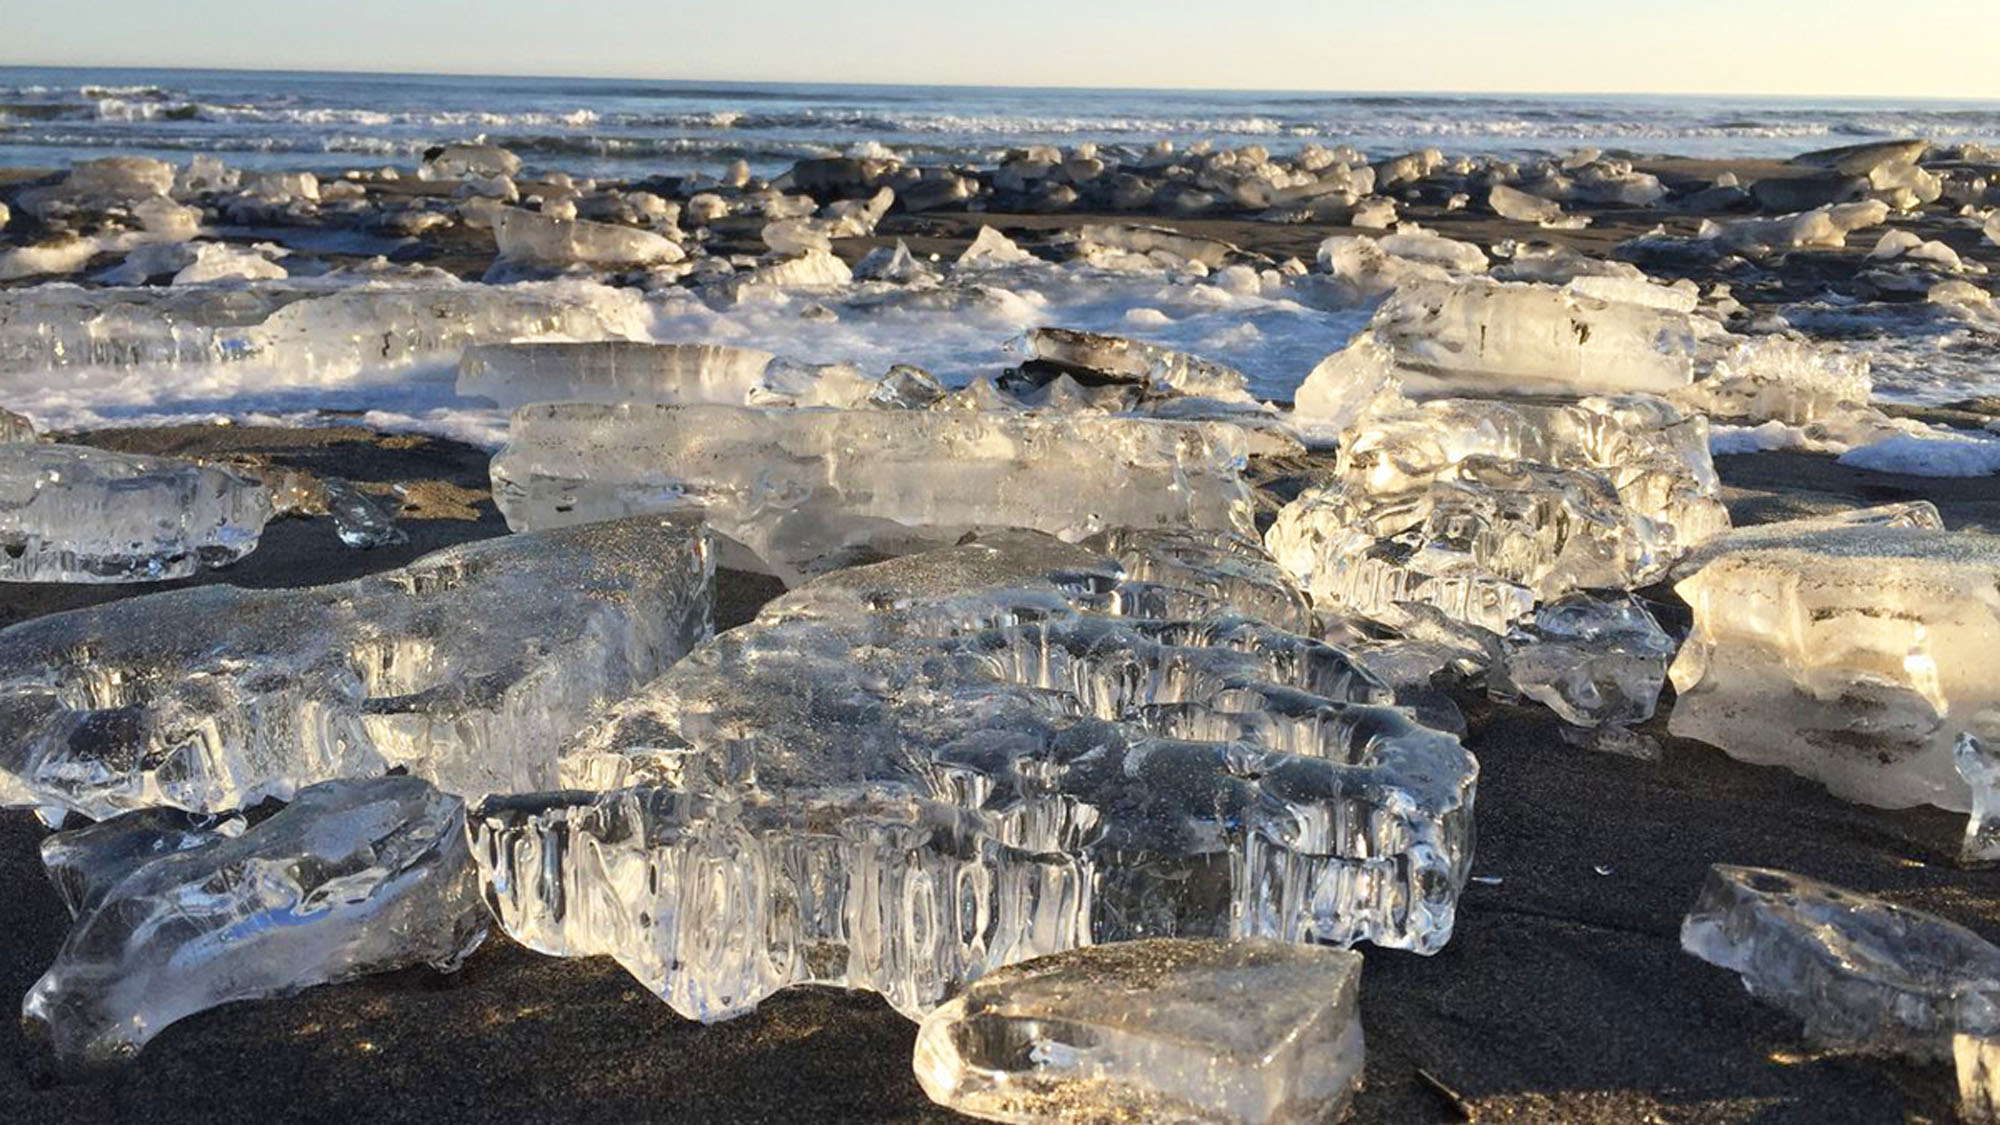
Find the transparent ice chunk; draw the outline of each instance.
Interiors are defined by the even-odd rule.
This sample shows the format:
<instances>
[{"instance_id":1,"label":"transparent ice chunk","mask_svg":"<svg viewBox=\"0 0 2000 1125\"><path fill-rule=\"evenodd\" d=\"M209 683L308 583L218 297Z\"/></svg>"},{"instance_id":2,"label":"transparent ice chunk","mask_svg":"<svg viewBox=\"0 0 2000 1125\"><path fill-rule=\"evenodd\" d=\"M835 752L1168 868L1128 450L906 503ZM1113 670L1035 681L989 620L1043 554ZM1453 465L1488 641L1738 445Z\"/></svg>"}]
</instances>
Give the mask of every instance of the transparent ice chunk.
<instances>
[{"instance_id":1,"label":"transparent ice chunk","mask_svg":"<svg viewBox=\"0 0 2000 1125\"><path fill-rule=\"evenodd\" d=\"M1339 1119L1361 1081L1364 1043L1357 1004L1362 957L1352 952L1258 940L1223 943L1160 939L1075 950L998 970L930 1014L920 1027L913 1064L919 1081L932 1100L960 1113L1023 1125L1084 1120L1195 1121L1231 1125L1288 1125Z\"/></svg>"},{"instance_id":2,"label":"transparent ice chunk","mask_svg":"<svg viewBox=\"0 0 2000 1125\"><path fill-rule=\"evenodd\" d=\"M379 505L376 500L346 481L338 478L324 478L322 482L328 514L333 521L338 538L347 546L365 550L408 542L407 534L395 524L394 518Z\"/></svg>"},{"instance_id":3,"label":"transparent ice chunk","mask_svg":"<svg viewBox=\"0 0 2000 1125\"><path fill-rule=\"evenodd\" d=\"M1175 588L1129 577L1106 555L1015 533L830 574L773 602L754 624L724 633L608 712L564 752L564 783L629 788L492 799L470 819L491 905L509 933L532 948L565 955L611 954L684 1015L708 1021L738 1014L778 989L811 982L877 991L913 1017L1000 964L1083 945L1153 936L1255 936L1436 951L1447 941L1470 856L1474 760L1455 739L1386 704L1391 693L1342 651L1246 616L1222 599L1256 587L1220 577ZM1182 550L1174 538L1124 541L1121 554ZM1246 539L1216 545L1248 563L1255 551Z\"/></svg>"},{"instance_id":4,"label":"transparent ice chunk","mask_svg":"<svg viewBox=\"0 0 2000 1125\"><path fill-rule=\"evenodd\" d=\"M1833 1049L1906 1055L1923 1061L1949 1056L1960 1024L1961 996L2000 983L2000 950L1969 930L1938 917L1783 871L1715 864L1681 929L1682 948L1705 961L1741 973L1748 991L1804 1020L1807 1040Z\"/></svg>"},{"instance_id":5,"label":"transparent ice chunk","mask_svg":"<svg viewBox=\"0 0 2000 1125\"><path fill-rule=\"evenodd\" d=\"M952 542L979 527L1028 527L1074 540L1113 526L1250 531L1250 495L1239 474L1245 455L1242 435L1231 427L1108 416L947 410L765 410L719 406L553 404L524 406L512 416L508 442L491 463L496 501L514 529L541 528L647 511L698 511L725 545L725 564L774 573L789 583L850 561L862 551L896 554Z\"/></svg>"},{"instance_id":6,"label":"transparent ice chunk","mask_svg":"<svg viewBox=\"0 0 2000 1125\"><path fill-rule=\"evenodd\" d=\"M205 568L229 565L253 551L272 512L271 498L260 480L227 468L171 458L117 453L83 446L0 442L0 581L113 583L158 581L189 576Z\"/></svg>"},{"instance_id":7,"label":"transparent ice chunk","mask_svg":"<svg viewBox=\"0 0 2000 1125\"><path fill-rule=\"evenodd\" d=\"M30 419L17 413L0 409L0 443L33 442L38 440L38 435Z\"/></svg>"},{"instance_id":8,"label":"transparent ice chunk","mask_svg":"<svg viewBox=\"0 0 2000 1125\"><path fill-rule=\"evenodd\" d=\"M0 290L0 374L93 368L184 367L233 363L261 364L292 377L320 372L347 372L455 356L466 346L540 336L586 339L646 336L650 322L640 293L579 280L497 286L468 284L374 285L331 291L277 285L240 289L84 289L60 284Z\"/></svg>"},{"instance_id":9,"label":"transparent ice chunk","mask_svg":"<svg viewBox=\"0 0 2000 1125\"><path fill-rule=\"evenodd\" d=\"M559 745L602 704L656 675L710 632L712 566L706 538L697 526L654 517L489 540L435 551L407 567L336 585L296 590L254 590L215 585L156 594L32 619L0 633L0 804L31 807L64 806L95 818L157 804L211 813L246 807L322 780L375 775L398 765L458 795L526 789L553 783Z\"/></svg>"},{"instance_id":10,"label":"transparent ice chunk","mask_svg":"<svg viewBox=\"0 0 2000 1125\"><path fill-rule=\"evenodd\" d=\"M33 986L22 1005L25 1018L45 1026L59 1058L70 1064L105 1064L129 1059L168 1024L217 1005L420 964L453 970L483 937L488 924L467 850L463 804L413 777L329 781L301 791L285 809L240 834L171 850L137 864L86 900L53 966Z\"/></svg>"},{"instance_id":11,"label":"transparent ice chunk","mask_svg":"<svg viewBox=\"0 0 2000 1125\"><path fill-rule=\"evenodd\" d=\"M1652 717L1677 645L1637 597L1569 594L1536 610L1531 621L1509 632L1502 644L1503 656L1489 675L1489 693L1504 699L1524 697L1548 706L1569 728L1564 732L1587 744L1637 753L1645 744L1628 730Z\"/></svg>"},{"instance_id":12,"label":"transparent ice chunk","mask_svg":"<svg viewBox=\"0 0 2000 1125\"><path fill-rule=\"evenodd\" d=\"M137 869L162 856L205 847L241 834L246 825L239 815L191 813L180 809L156 807L135 810L83 827L54 833L44 839L39 852L45 869L73 918L94 907L111 888Z\"/></svg>"},{"instance_id":13,"label":"transparent ice chunk","mask_svg":"<svg viewBox=\"0 0 2000 1125\"><path fill-rule=\"evenodd\" d=\"M2000 538L1891 524L1805 521L1797 525L1774 525L1722 540L1675 589L1694 613L1694 629L1670 671L1678 697L1669 724L1674 735L1703 740L1744 761L1785 767L1822 783L1845 799L1892 808L1927 803L1961 811L1970 808L1970 793L1954 762L1954 744L1965 732L1988 743L2000 734L2000 690L1989 670L2000 665Z\"/></svg>"},{"instance_id":14,"label":"transparent ice chunk","mask_svg":"<svg viewBox=\"0 0 2000 1125\"><path fill-rule=\"evenodd\" d=\"M1308 490L1280 511L1265 540L1283 567L1304 584L1317 605L1400 627L1415 606L1431 606L1451 617L1502 634L1536 605L1578 589L1632 589L1653 581L1693 546L1728 526L1702 417L1685 415L1651 396L1609 396L1563 406L1452 399L1413 405L1385 398L1344 433L1333 481Z\"/></svg>"}]
</instances>

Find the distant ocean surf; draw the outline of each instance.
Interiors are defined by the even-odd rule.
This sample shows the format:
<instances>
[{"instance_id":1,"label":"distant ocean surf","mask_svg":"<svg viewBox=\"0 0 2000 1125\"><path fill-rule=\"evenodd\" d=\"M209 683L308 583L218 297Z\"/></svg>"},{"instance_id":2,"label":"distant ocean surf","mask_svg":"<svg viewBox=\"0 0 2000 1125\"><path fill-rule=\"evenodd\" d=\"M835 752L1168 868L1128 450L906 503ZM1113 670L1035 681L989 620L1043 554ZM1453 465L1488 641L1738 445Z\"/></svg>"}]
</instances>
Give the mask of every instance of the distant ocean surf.
<instances>
[{"instance_id":1,"label":"distant ocean surf","mask_svg":"<svg viewBox=\"0 0 2000 1125\"><path fill-rule=\"evenodd\" d=\"M52 167L112 151L183 160L192 152L212 152L243 168L348 168L371 160L408 164L432 144L475 137L510 148L532 163L603 177L716 170L740 157L765 174L798 160L880 143L913 162L990 161L998 151L1030 143L1258 143L1280 153L1312 143L1344 143L1375 154L1419 147L1486 153L1558 152L1586 146L1708 157L1788 156L1806 148L1917 134L1942 141L2000 142L2000 101L1589 95L1378 94L919 87L157 70L0 68L0 166Z\"/></svg>"}]
</instances>

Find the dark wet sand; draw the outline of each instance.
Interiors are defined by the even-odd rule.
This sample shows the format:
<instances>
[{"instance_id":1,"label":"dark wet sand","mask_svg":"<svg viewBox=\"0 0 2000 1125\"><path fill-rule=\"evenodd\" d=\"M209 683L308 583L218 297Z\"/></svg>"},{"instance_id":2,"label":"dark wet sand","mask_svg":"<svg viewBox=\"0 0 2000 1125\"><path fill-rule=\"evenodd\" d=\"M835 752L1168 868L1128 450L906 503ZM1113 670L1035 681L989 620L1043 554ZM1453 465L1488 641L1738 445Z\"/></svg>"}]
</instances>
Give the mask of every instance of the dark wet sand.
<instances>
[{"instance_id":1,"label":"dark wet sand","mask_svg":"<svg viewBox=\"0 0 2000 1125\"><path fill-rule=\"evenodd\" d=\"M1963 819L1934 810L1882 811L1846 804L1783 771L1745 766L1701 745L1669 740L1664 763L1650 764L1576 750L1561 743L1547 713L1468 702L1472 746L1482 763L1476 872L1503 882L1467 888L1454 940L1435 958L1368 949L1362 998L1370 1058L1357 1123L1478 1121L1587 1123L1714 1122L1815 1125L1951 1120L1949 1068L1816 1056L1801 1047L1796 1022L1748 997L1734 977L1679 952L1677 926L1711 861L1777 865L1940 913L2000 940L2000 875L1962 872L1951 863ZM208 1011L165 1030L126 1072L83 1083L57 1083L47 1054L10 1020L0 1020L0 1110L19 1123L421 1121L776 1123L945 1121L953 1116L928 1105L908 1070L914 1028L873 997L807 989L780 996L749 1017L708 1028L681 1020L610 961L546 959L495 935L455 977L417 970ZM417 483L409 547L366 553L341 548L325 520L280 520L248 560L204 579L260 586L325 582L401 563L427 549L505 531L484 494L484 454L443 440L377 437L362 431L190 427L89 435L100 445L249 458L343 474L367 486ZM1740 520L1822 505L1879 502L1915 490L1940 500L1951 523L2000 527L2000 481L1924 481L1853 472L1822 457L1766 454L1718 459ZM54 956L67 922L35 859L42 831L27 813L0 813L0 901L9 925L0 947L0 997L13 1004ZM136 592L131 588L0 587L0 622ZM770 581L726 572L721 580L722 624L740 622L775 591Z\"/></svg>"}]
</instances>

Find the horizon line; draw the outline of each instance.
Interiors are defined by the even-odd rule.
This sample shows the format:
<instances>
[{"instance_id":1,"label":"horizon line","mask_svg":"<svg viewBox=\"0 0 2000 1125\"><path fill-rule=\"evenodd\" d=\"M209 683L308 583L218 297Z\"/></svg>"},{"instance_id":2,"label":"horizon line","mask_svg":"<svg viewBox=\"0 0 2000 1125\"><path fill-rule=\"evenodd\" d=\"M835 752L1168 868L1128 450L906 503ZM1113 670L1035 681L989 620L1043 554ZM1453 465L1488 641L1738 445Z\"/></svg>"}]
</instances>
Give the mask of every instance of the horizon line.
<instances>
[{"instance_id":1,"label":"horizon line","mask_svg":"<svg viewBox=\"0 0 2000 1125\"><path fill-rule=\"evenodd\" d=\"M584 75L561 73L500 73L477 70L410 71L351 68L203 66L106 63L32 63L0 60L0 70L139 71L254 75L283 74L347 77L405 78L468 78L598 82L704 83L749 86L824 86L872 89L1025 90L1059 92L1184 92L1254 94L1317 94L1329 96L1477 96L1713 98L1746 97L1795 100L1936 101L2000 104L2000 95L1977 97L1935 94L1782 93L1763 91L1553 90L1446 88L1351 88L1277 87L1108 85L1102 86L929 82L864 82L849 80L742 78L703 76Z\"/></svg>"}]
</instances>

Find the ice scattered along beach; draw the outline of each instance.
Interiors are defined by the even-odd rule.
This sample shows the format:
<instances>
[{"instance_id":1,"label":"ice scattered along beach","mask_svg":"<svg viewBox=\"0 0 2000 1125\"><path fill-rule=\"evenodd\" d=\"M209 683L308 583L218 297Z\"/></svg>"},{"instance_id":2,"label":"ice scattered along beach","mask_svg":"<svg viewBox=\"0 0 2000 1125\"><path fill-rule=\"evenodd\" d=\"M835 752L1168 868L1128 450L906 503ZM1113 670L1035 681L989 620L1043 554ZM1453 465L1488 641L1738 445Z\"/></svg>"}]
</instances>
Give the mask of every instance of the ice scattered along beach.
<instances>
[{"instance_id":1,"label":"ice scattered along beach","mask_svg":"<svg viewBox=\"0 0 2000 1125\"><path fill-rule=\"evenodd\" d=\"M645 517L449 547L401 568L340 585L291 590L253 590L214 585L162 593L36 618L0 632L0 713L9 736L0 747L0 805L68 808L96 818L156 804L210 812L243 808L324 780L373 776L399 767L462 796L540 788L553 783L558 746L599 707L651 678L710 633L713 570L705 533L683 521Z\"/></svg>"},{"instance_id":2,"label":"ice scattered along beach","mask_svg":"<svg viewBox=\"0 0 2000 1125\"><path fill-rule=\"evenodd\" d=\"M1022 1125L1082 1121L1161 1120L1212 1122L1218 1125L1297 1125L1338 1119L1362 1078L1363 1044L1358 1004L1361 956L1351 952L1265 941L1213 942L1154 940L1075 950L1002 969L974 984L923 1020L913 1060L917 1078L934 1102L977 1117Z\"/></svg>"},{"instance_id":3,"label":"ice scattered along beach","mask_svg":"<svg viewBox=\"0 0 2000 1125\"><path fill-rule=\"evenodd\" d=\"M1745 529L1708 545L1674 589L1694 611L1694 629L1671 668L1677 699L1669 723L1674 734L1707 742L1744 761L1784 767L1821 782L1843 799L1894 808L1926 803L1964 811L1973 799L1955 763L1954 745L1962 734L1992 745L2000 738L2000 708L1991 669L2000 665L2000 538L1911 525L1899 511L1852 517L1876 522L1817 521Z\"/></svg>"},{"instance_id":4,"label":"ice scattered along beach","mask_svg":"<svg viewBox=\"0 0 2000 1125\"><path fill-rule=\"evenodd\" d=\"M1245 457L1244 438L1235 428L1090 414L959 410L764 410L723 406L554 404L526 406L513 415L508 443L491 462L496 503L516 530L545 528L648 511L698 512L722 543L726 564L771 572L791 583L873 552L891 555L948 543L977 528L1028 527L1072 540L1113 527L1182 527L1250 531L1251 498L1239 475Z\"/></svg>"},{"instance_id":5,"label":"ice scattered along beach","mask_svg":"<svg viewBox=\"0 0 2000 1125\"><path fill-rule=\"evenodd\" d=\"M468 853L462 803L414 777L327 781L300 791L283 810L243 832L195 829L162 832L151 810L137 811L79 831L96 837L83 863L59 833L43 849L63 859L65 875L90 887L75 905L77 920L54 962L23 1000L23 1018L44 1028L60 1060L73 1065L106 1064L130 1058L167 1025L210 1007L421 964L453 970L482 940L488 923Z\"/></svg>"},{"instance_id":6,"label":"ice scattered along beach","mask_svg":"<svg viewBox=\"0 0 2000 1125\"><path fill-rule=\"evenodd\" d=\"M113 583L158 581L189 576L204 568L228 565L253 551L272 512L271 497L262 481L239 471L172 458L122 454L82 446L0 441L0 581Z\"/></svg>"},{"instance_id":7,"label":"ice scattered along beach","mask_svg":"<svg viewBox=\"0 0 2000 1125\"><path fill-rule=\"evenodd\" d=\"M1470 858L1474 760L1450 735L1419 725L1342 651L1239 614L1274 601L1275 570L1249 538L1125 532L1101 544L1136 566L1084 545L1018 532L824 576L767 606L755 623L722 634L616 707L564 753L565 783L599 790L489 799L470 819L491 905L510 935L538 951L574 956L610 954L684 1016L712 1021L745 1012L779 989L810 982L875 991L913 1018L1000 965L1080 946L1155 936L1264 937L1437 952L1449 938Z\"/></svg>"}]
</instances>

